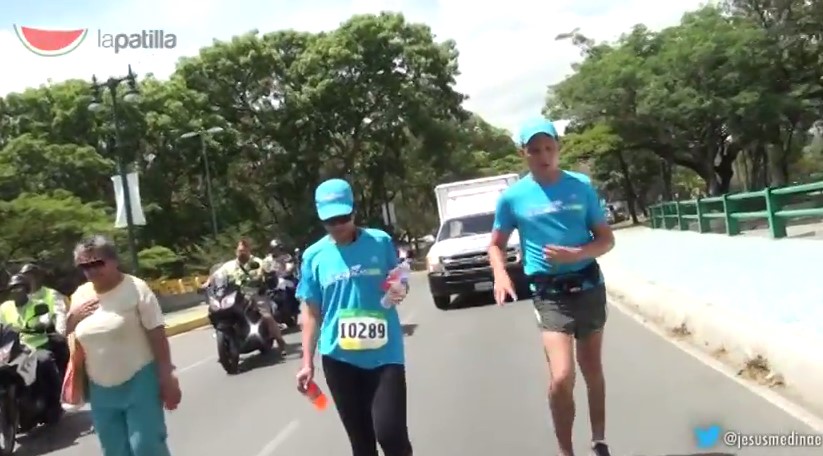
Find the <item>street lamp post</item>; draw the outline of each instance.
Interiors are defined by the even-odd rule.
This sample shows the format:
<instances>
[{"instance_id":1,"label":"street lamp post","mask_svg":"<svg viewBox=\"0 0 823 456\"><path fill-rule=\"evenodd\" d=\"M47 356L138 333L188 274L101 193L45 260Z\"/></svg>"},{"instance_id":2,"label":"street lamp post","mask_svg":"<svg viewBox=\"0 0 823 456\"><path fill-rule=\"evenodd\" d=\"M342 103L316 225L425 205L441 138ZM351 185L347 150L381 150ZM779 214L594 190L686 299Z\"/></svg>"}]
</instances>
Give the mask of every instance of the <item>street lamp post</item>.
<instances>
[{"instance_id":1,"label":"street lamp post","mask_svg":"<svg viewBox=\"0 0 823 456\"><path fill-rule=\"evenodd\" d=\"M181 135L181 139L186 139L195 137L199 137L201 145L201 152L204 162L207 197L209 201L209 205L211 214L211 219L213 235L216 239L218 235L218 228L216 208L213 196L208 157L206 143L206 137L224 131L222 127L214 127L204 130L191 131Z\"/></svg>"},{"instance_id":2,"label":"street lamp post","mask_svg":"<svg viewBox=\"0 0 823 456\"><path fill-rule=\"evenodd\" d=\"M134 223L131 204L130 191L127 179L127 172L120 139L120 128L118 116L118 103L117 90L121 83L126 82L129 89L123 97L123 101L130 103L136 102L139 98L136 81L136 75L129 64L127 75L122 77L111 77L104 81L99 81L93 75L91 87L93 92L93 99L89 106L89 111L98 112L103 109L102 96L102 91L109 90L112 102L111 113L114 131L113 137L110 136L107 142L107 149L114 153L118 172L120 177L123 194L128 236L129 249L134 273L138 273L139 268Z\"/></svg>"}]
</instances>

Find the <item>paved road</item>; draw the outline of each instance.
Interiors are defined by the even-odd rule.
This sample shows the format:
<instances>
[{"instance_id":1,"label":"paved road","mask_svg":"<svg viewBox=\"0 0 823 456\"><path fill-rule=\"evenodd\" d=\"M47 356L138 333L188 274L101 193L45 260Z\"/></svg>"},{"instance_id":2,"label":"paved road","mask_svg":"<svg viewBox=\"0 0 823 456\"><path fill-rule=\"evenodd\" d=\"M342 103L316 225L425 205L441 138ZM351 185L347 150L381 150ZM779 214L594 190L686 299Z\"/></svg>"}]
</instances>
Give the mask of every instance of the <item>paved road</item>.
<instances>
[{"instance_id":1,"label":"paved road","mask_svg":"<svg viewBox=\"0 0 823 456\"><path fill-rule=\"evenodd\" d=\"M407 337L410 398L410 425L417 454L432 456L496 456L508 454L541 456L555 454L545 397L546 371L530 306L525 301L502 309L492 306L471 307L445 312L437 311L427 296L423 277L414 278L415 291L403 306L404 319L415 331ZM774 406L676 348L613 308L608 329L606 355L609 395L608 433L615 455L638 456L823 455L823 448L777 448L696 450L691 430L694 425L716 423L743 433L814 432ZM321 454L348 455L345 436L332 410L317 413L294 391L293 378L298 361L294 354L279 364L269 360L249 360L250 370L236 377L227 377L213 359L214 341L209 330L199 330L173 338L174 361L180 366L184 397L182 407L169 415L171 448L176 456L230 454L234 456L316 456ZM72 413L60 427L23 438L19 455L91 456L99 453L94 435L90 435L87 412ZM583 381L577 386L578 405L577 444L581 452L587 445L588 428Z\"/></svg>"}]
</instances>

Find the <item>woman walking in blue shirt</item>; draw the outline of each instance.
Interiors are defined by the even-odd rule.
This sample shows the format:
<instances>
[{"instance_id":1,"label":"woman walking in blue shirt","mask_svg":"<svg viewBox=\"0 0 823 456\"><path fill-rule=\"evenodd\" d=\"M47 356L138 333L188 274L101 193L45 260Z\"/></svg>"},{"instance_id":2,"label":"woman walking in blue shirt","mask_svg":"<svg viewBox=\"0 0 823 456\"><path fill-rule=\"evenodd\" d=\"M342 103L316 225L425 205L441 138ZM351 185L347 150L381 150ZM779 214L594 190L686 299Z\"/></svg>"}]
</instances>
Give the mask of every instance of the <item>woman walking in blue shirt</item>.
<instances>
[{"instance_id":1,"label":"woman walking in blue shirt","mask_svg":"<svg viewBox=\"0 0 823 456\"><path fill-rule=\"evenodd\" d=\"M377 447L378 442L385 456L412 456L412 450L407 431L407 408L403 337L399 316L393 304L387 309L380 303L384 293L381 286L390 271L398 265L397 254L390 236L381 230L357 227L354 222L354 198L350 185L342 179L324 181L315 191L316 210L328 234L305 250L297 294L304 303L302 314L303 330L303 364L297 376L299 390L305 391L313 380L315 347L319 348L322 365L328 387L350 441L353 456L378 456ZM405 297L405 290L391 293L391 302L396 305Z\"/></svg>"}]
</instances>

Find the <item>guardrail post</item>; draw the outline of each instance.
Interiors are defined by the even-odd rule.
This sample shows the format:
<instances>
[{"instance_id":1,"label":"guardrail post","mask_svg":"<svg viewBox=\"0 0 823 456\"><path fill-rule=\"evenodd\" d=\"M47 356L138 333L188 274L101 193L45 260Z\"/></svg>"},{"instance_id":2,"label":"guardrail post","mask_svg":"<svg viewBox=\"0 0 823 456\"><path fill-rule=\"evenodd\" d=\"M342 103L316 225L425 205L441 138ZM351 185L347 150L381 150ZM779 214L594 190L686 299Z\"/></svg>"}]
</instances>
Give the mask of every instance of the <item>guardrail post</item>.
<instances>
[{"instance_id":1,"label":"guardrail post","mask_svg":"<svg viewBox=\"0 0 823 456\"><path fill-rule=\"evenodd\" d=\"M662 220L660 216L661 210L660 205L654 205L650 210L652 217L652 228L658 229L662 227Z\"/></svg>"},{"instance_id":2,"label":"guardrail post","mask_svg":"<svg viewBox=\"0 0 823 456\"><path fill-rule=\"evenodd\" d=\"M740 228L738 220L732 217L734 210L735 203L733 200L729 199L728 194L724 194L722 197L724 211L724 215L726 227L726 231L727 235L732 236L740 234Z\"/></svg>"},{"instance_id":3,"label":"guardrail post","mask_svg":"<svg viewBox=\"0 0 823 456\"><path fill-rule=\"evenodd\" d=\"M683 216L687 215L685 208L688 205L684 205L681 201L676 201L675 203L677 214L677 224L678 228L682 231L688 231L690 227L690 224L688 219Z\"/></svg>"},{"instance_id":4,"label":"guardrail post","mask_svg":"<svg viewBox=\"0 0 823 456\"><path fill-rule=\"evenodd\" d=\"M671 203L665 202L661 204L663 220L663 227L666 229L671 229L673 226L672 218L669 216L671 211L669 207Z\"/></svg>"},{"instance_id":5,"label":"guardrail post","mask_svg":"<svg viewBox=\"0 0 823 456\"><path fill-rule=\"evenodd\" d=\"M786 221L782 218L775 215L783 208L779 200L779 195L774 194L771 187L767 187L764 191L766 203L767 218L772 238L777 239L784 238L787 236Z\"/></svg>"},{"instance_id":6,"label":"guardrail post","mask_svg":"<svg viewBox=\"0 0 823 456\"><path fill-rule=\"evenodd\" d=\"M704 212L702 206L702 197L698 196L695 200L696 213L698 226L698 231L701 233L705 233L710 231L709 220L704 216Z\"/></svg>"},{"instance_id":7,"label":"guardrail post","mask_svg":"<svg viewBox=\"0 0 823 456\"><path fill-rule=\"evenodd\" d=\"M682 231L683 229L683 221L682 217L680 201L675 201L674 204L676 219L675 225Z\"/></svg>"}]
</instances>

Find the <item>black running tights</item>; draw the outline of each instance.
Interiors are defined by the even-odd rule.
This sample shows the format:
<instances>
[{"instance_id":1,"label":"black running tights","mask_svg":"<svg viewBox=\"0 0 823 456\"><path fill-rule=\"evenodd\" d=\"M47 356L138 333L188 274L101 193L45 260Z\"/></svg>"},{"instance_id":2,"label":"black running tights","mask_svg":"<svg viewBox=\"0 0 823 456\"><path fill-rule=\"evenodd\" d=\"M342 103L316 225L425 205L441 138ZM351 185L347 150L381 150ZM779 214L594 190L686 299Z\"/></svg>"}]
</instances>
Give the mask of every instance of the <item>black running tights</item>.
<instances>
[{"instance_id":1,"label":"black running tights","mask_svg":"<svg viewBox=\"0 0 823 456\"><path fill-rule=\"evenodd\" d=\"M412 448L409 439L407 427L407 399L405 369L403 365L386 365L373 369L365 369L324 356L322 363L327 384L351 443L353 456L378 456L377 443L385 456L412 456Z\"/></svg>"}]
</instances>

